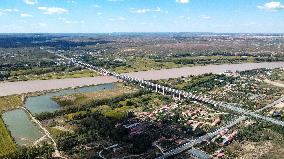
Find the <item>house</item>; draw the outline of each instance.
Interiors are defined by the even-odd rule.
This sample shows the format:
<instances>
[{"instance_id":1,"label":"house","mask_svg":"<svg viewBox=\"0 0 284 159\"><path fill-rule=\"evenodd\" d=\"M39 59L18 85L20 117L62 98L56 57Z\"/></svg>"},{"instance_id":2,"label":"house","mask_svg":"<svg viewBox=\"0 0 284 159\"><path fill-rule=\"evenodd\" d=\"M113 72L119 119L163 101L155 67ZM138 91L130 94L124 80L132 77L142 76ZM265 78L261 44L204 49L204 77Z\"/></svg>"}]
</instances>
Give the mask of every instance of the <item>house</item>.
<instances>
[{"instance_id":1,"label":"house","mask_svg":"<svg viewBox=\"0 0 284 159\"><path fill-rule=\"evenodd\" d=\"M216 118L215 118L213 122L212 121L211 126L215 126L219 124L221 121L219 117L218 117Z\"/></svg>"},{"instance_id":2,"label":"house","mask_svg":"<svg viewBox=\"0 0 284 159\"><path fill-rule=\"evenodd\" d=\"M196 122L197 121L192 120L188 120L186 123L186 125L190 125Z\"/></svg>"},{"instance_id":3,"label":"house","mask_svg":"<svg viewBox=\"0 0 284 159\"><path fill-rule=\"evenodd\" d=\"M192 130L195 131L195 130L198 126L202 124L202 122L197 122L191 125L192 126Z\"/></svg>"},{"instance_id":4,"label":"house","mask_svg":"<svg viewBox=\"0 0 284 159\"><path fill-rule=\"evenodd\" d=\"M134 135L139 134L142 132L143 132L143 128L140 126L136 127L135 127L130 130L130 135Z\"/></svg>"},{"instance_id":5,"label":"house","mask_svg":"<svg viewBox=\"0 0 284 159\"><path fill-rule=\"evenodd\" d=\"M217 154L216 157L220 158L224 157L225 153L224 155L224 152L221 152Z\"/></svg>"},{"instance_id":6,"label":"house","mask_svg":"<svg viewBox=\"0 0 284 159\"><path fill-rule=\"evenodd\" d=\"M233 138L237 135L237 131L235 131L226 137L225 138L223 141L223 145L228 145L232 142Z\"/></svg>"},{"instance_id":7,"label":"house","mask_svg":"<svg viewBox=\"0 0 284 159\"><path fill-rule=\"evenodd\" d=\"M124 126L125 128L130 129L131 129L140 125L140 123L133 123L135 124L125 125Z\"/></svg>"},{"instance_id":8,"label":"house","mask_svg":"<svg viewBox=\"0 0 284 159\"><path fill-rule=\"evenodd\" d=\"M186 141L182 139L178 139L174 141L176 142L175 143L179 145L185 143Z\"/></svg>"},{"instance_id":9,"label":"house","mask_svg":"<svg viewBox=\"0 0 284 159\"><path fill-rule=\"evenodd\" d=\"M225 129L219 132L220 137L221 136L224 136L228 131L230 129Z\"/></svg>"}]
</instances>

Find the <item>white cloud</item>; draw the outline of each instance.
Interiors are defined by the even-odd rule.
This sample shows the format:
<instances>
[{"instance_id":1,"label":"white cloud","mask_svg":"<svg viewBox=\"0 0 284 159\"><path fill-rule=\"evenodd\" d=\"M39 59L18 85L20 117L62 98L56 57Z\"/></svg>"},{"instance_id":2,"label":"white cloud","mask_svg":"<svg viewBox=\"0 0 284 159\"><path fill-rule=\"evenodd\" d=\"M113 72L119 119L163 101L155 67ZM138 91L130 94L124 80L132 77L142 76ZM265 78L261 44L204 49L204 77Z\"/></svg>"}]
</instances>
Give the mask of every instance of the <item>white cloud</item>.
<instances>
[{"instance_id":1,"label":"white cloud","mask_svg":"<svg viewBox=\"0 0 284 159\"><path fill-rule=\"evenodd\" d=\"M283 5L279 2L267 2L269 3L265 3L265 4L261 6L257 6L257 8L262 9L273 11L275 11L279 10L284 9L284 5Z\"/></svg>"},{"instance_id":2,"label":"white cloud","mask_svg":"<svg viewBox=\"0 0 284 159\"><path fill-rule=\"evenodd\" d=\"M186 16L179 16L179 19L186 20L187 20L187 21L191 19L190 17Z\"/></svg>"},{"instance_id":3,"label":"white cloud","mask_svg":"<svg viewBox=\"0 0 284 159\"><path fill-rule=\"evenodd\" d=\"M59 20L66 24L82 24L86 22L84 20L78 21L74 21L68 20L65 18L60 18L62 17L58 18L58 20Z\"/></svg>"},{"instance_id":4,"label":"white cloud","mask_svg":"<svg viewBox=\"0 0 284 159\"><path fill-rule=\"evenodd\" d=\"M71 21L67 20L63 23L70 24L82 24L86 22L82 20L80 21Z\"/></svg>"},{"instance_id":5,"label":"white cloud","mask_svg":"<svg viewBox=\"0 0 284 159\"><path fill-rule=\"evenodd\" d=\"M130 12L133 13L137 13L142 14L150 12L161 12L161 10L158 6L156 9L152 9L146 8L140 9L130 8Z\"/></svg>"},{"instance_id":6,"label":"white cloud","mask_svg":"<svg viewBox=\"0 0 284 159\"><path fill-rule=\"evenodd\" d=\"M121 2L125 0L109 0L107 1L114 2Z\"/></svg>"},{"instance_id":7,"label":"white cloud","mask_svg":"<svg viewBox=\"0 0 284 159\"><path fill-rule=\"evenodd\" d=\"M77 2L73 0L67 0L67 3L77 4Z\"/></svg>"},{"instance_id":8,"label":"white cloud","mask_svg":"<svg viewBox=\"0 0 284 159\"><path fill-rule=\"evenodd\" d=\"M176 0L177 3L185 4L189 3L189 0Z\"/></svg>"},{"instance_id":9,"label":"white cloud","mask_svg":"<svg viewBox=\"0 0 284 159\"><path fill-rule=\"evenodd\" d=\"M92 7L97 8L101 8L101 6L97 4L93 5L92 6Z\"/></svg>"},{"instance_id":10,"label":"white cloud","mask_svg":"<svg viewBox=\"0 0 284 159\"><path fill-rule=\"evenodd\" d=\"M117 19L120 21L125 21L127 19L125 18L121 16L120 15Z\"/></svg>"},{"instance_id":11,"label":"white cloud","mask_svg":"<svg viewBox=\"0 0 284 159\"><path fill-rule=\"evenodd\" d=\"M23 13L19 15L22 17L32 17L32 15L31 14Z\"/></svg>"},{"instance_id":12,"label":"white cloud","mask_svg":"<svg viewBox=\"0 0 284 159\"><path fill-rule=\"evenodd\" d=\"M66 13L69 11L67 9L56 7L38 7L38 9L44 11L43 14L49 14L47 15L55 14L59 14Z\"/></svg>"},{"instance_id":13,"label":"white cloud","mask_svg":"<svg viewBox=\"0 0 284 159\"><path fill-rule=\"evenodd\" d=\"M23 0L26 4L31 5L37 4L39 2L36 0Z\"/></svg>"},{"instance_id":14,"label":"white cloud","mask_svg":"<svg viewBox=\"0 0 284 159\"><path fill-rule=\"evenodd\" d=\"M6 12L19 12L19 10L17 9L4 9L1 11Z\"/></svg>"},{"instance_id":15,"label":"white cloud","mask_svg":"<svg viewBox=\"0 0 284 159\"><path fill-rule=\"evenodd\" d=\"M200 18L205 19L211 19L211 16L205 15L201 15Z\"/></svg>"},{"instance_id":16,"label":"white cloud","mask_svg":"<svg viewBox=\"0 0 284 159\"><path fill-rule=\"evenodd\" d=\"M127 19L125 17L119 16L120 17L112 18L107 19L110 21L125 21Z\"/></svg>"},{"instance_id":17,"label":"white cloud","mask_svg":"<svg viewBox=\"0 0 284 159\"><path fill-rule=\"evenodd\" d=\"M19 12L19 10L17 9L0 9L0 15L3 15L9 13L15 12Z\"/></svg>"}]
</instances>

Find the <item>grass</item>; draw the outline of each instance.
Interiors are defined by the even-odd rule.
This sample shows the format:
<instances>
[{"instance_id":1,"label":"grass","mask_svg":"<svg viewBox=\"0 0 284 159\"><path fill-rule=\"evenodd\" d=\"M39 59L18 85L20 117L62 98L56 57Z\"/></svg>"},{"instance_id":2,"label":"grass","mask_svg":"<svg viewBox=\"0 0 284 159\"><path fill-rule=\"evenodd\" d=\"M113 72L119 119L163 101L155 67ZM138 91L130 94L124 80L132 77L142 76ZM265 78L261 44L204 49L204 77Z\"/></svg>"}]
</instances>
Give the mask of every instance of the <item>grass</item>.
<instances>
[{"instance_id":1,"label":"grass","mask_svg":"<svg viewBox=\"0 0 284 159\"><path fill-rule=\"evenodd\" d=\"M176 64L173 62L157 62L152 59L138 58L133 58L135 59L131 59L127 60L129 61L127 66L122 66L114 68L112 70L118 73L134 72L141 71L151 70L156 69L154 70L165 69L174 68L178 67L182 67L182 65Z\"/></svg>"},{"instance_id":2,"label":"grass","mask_svg":"<svg viewBox=\"0 0 284 159\"><path fill-rule=\"evenodd\" d=\"M16 146L14 142L6 128L4 123L1 117L0 118L0 158L4 156L12 153L16 150Z\"/></svg>"},{"instance_id":3,"label":"grass","mask_svg":"<svg viewBox=\"0 0 284 159\"><path fill-rule=\"evenodd\" d=\"M89 70L79 70L81 71L66 72L52 73L48 73L40 75L28 74L30 75L23 75L11 76L9 79L9 81L18 81L35 80L41 80L58 79L73 78L90 77L94 77L100 75L97 72Z\"/></svg>"},{"instance_id":4,"label":"grass","mask_svg":"<svg viewBox=\"0 0 284 159\"><path fill-rule=\"evenodd\" d=\"M276 158L282 158L284 154L283 135L273 131L273 130L268 129L264 129L259 132L255 132L262 135L263 136L267 136L270 138L266 140L256 141L248 141L238 142L236 141L232 144L225 148L226 151L230 152L230 153L238 156L238 158L243 158L247 157L248 158ZM257 151L259 153L254 153Z\"/></svg>"},{"instance_id":5,"label":"grass","mask_svg":"<svg viewBox=\"0 0 284 159\"><path fill-rule=\"evenodd\" d=\"M1 112L11 109L15 108L15 107L23 105L22 96L20 95L14 95L10 96L0 97L0 112Z\"/></svg>"},{"instance_id":6,"label":"grass","mask_svg":"<svg viewBox=\"0 0 284 159\"><path fill-rule=\"evenodd\" d=\"M52 133L52 136L56 139L57 138L61 135L65 133L65 132L56 128L50 127L48 127L48 130L51 135Z\"/></svg>"},{"instance_id":7,"label":"grass","mask_svg":"<svg viewBox=\"0 0 284 159\"><path fill-rule=\"evenodd\" d=\"M126 86L125 86L122 84L116 84L116 87L113 89L106 90L102 90L97 92L81 93L71 95L63 96L59 96L53 97L53 101L54 100L62 106L77 105L79 105L78 106L87 104L95 100L99 100L104 99L116 97L120 95L125 94L131 93L136 91L137 89L132 87Z\"/></svg>"},{"instance_id":8,"label":"grass","mask_svg":"<svg viewBox=\"0 0 284 159\"><path fill-rule=\"evenodd\" d=\"M114 68L112 70L119 73L135 72L139 71L154 70L164 69L175 68L193 66L203 65L214 64L221 64L240 63L257 62L254 57L229 56L198 56L194 57L190 57L176 58L172 57L172 58L156 60L147 58L139 58L141 57L130 58L126 60L127 65Z\"/></svg>"},{"instance_id":9,"label":"grass","mask_svg":"<svg viewBox=\"0 0 284 159\"><path fill-rule=\"evenodd\" d=\"M102 106L100 106L96 108L92 108L91 111L94 112L99 112L104 115L104 116L113 118L117 119L121 119L127 116L129 112L135 109L135 107L128 106L124 106L119 108L114 108L113 110L110 106L104 105Z\"/></svg>"}]
</instances>

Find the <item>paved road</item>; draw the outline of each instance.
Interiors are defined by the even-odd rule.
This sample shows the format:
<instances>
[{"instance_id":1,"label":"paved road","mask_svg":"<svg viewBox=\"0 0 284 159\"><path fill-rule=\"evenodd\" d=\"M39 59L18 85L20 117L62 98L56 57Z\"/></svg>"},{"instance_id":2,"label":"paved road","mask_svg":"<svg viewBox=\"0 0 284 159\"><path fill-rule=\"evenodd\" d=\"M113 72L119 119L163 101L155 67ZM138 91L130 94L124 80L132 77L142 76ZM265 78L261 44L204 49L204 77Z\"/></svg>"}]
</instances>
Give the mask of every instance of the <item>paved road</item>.
<instances>
[{"instance_id":1,"label":"paved road","mask_svg":"<svg viewBox=\"0 0 284 159\"><path fill-rule=\"evenodd\" d=\"M282 97L272 103L267 105L264 107L260 109L259 109L256 111L254 112L258 112L258 113L264 110L272 107L284 101L284 97Z\"/></svg>"},{"instance_id":2,"label":"paved road","mask_svg":"<svg viewBox=\"0 0 284 159\"><path fill-rule=\"evenodd\" d=\"M180 153L187 150L196 145L201 143L202 142L210 139L219 134L222 130L227 129L237 124L243 120L244 120L248 117L244 116L242 116L238 118L234 120L233 120L225 126L218 129L213 132L209 133L191 141L186 143L182 145L177 148L171 150L159 157L156 159L162 159L167 158Z\"/></svg>"},{"instance_id":3,"label":"paved road","mask_svg":"<svg viewBox=\"0 0 284 159\"><path fill-rule=\"evenodd\" d=\"M155 70L136 72L123 74L133 77L141 79L150 80L164 79L182 77L180 76L198 75L208 73L221 73L227 70L237 71L241 71L254 69L261 68L275 68L284 67L284 62L273 62L269 63L253 63L235 64L213 65L190 67L175 68L171 69ZM112 77L107 76L99 77L74 78L66 79L42 80L29 81L11 82L0 82L0 96L5 96L15 94L17 94L40 91L72 87L109 83L119 81Z\"/></svg>"}]
</instances>

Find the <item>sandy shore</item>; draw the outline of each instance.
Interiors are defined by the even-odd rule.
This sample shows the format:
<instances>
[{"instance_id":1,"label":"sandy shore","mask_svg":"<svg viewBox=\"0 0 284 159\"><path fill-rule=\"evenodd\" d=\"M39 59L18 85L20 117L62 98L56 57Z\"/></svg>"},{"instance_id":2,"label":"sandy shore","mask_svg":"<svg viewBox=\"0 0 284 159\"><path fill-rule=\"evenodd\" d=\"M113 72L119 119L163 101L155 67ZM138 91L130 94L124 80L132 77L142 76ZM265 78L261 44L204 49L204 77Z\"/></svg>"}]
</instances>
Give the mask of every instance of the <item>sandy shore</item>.
<instances>
[{"instance_id":1,"label":"sandy shore","mask_svg":"<svg viewBox=\"0 0 284 159\"><path fill-rule=\"evenodd\" d=\"M212 65L202 66L177 68L160 70L155 70L127 73L127 75L138 78L147 80L154 79L152 80L162 79L175 78L183 76L196 75L207 73L221 73L227 70L236 71L241 71L254 69L261 68L277 68L284 67L284 62L273 62L269 63L254 63L236 64ZM0 96L4 96L8 95L25 93L32 92L47 90L57 89L64 88L81 86L102 84L106 83L110 83L118 81L118 80L112 77L102 76L97 77L93 77L75 78L64 79L44 80L27 81L13 82L0 82Z\"/></svg>"}]
</instances>

